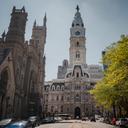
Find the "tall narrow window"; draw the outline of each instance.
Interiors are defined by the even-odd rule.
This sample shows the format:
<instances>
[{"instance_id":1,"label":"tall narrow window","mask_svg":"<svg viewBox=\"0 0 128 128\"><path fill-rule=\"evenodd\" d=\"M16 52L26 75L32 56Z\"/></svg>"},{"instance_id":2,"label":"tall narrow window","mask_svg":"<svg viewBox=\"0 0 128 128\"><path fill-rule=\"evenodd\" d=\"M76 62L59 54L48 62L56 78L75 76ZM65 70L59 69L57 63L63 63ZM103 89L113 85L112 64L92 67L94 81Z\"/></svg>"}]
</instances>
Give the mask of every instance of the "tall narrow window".
<instances>
[{"instance_id":1,"label":"tall narrow window","mask_svg":"<svg viewBox=\"0 0 128 128\"><path fill-rule=\"evenodd\" d=\"M55 111L54 110L54 106L51 106L51 112Z\"/></svg>"},{"instance_id":2,"label":"tall narrow window","mask_svg":"<svg viewBox=\"0 0 128 128\"><path fill-rule=\"evenodd\" d=\"M63 101L64 97L63 99L63 95L61 98L61 101Z\"/></svg>"},{"instance_id":3,"label":"tall narrow window","mask_svg":"<svg viewBox=\"0 0 128 128\"><path fill-rule=\"evenodd\" d=\"M78 78L79 77L79 73L77 71L76 77Z\"/></svg>"},{"instance_id":4,"label":"tall narrow window","mask_svg":"<svg viewBox=\"0 0 128 128\"><path fill-rule=\"evenodd\" d=\"M61 106L61 112L63 112L63 106Z\"/></svg>"},{"instance_id":5,"label":"tall narrow window","mask_svg":"<svg viewBox=\"0 0 128 128\"><path fill-rule=\"evenodd\" d=\"M79 42L78 43L77 41L76 46L79 47Z\"/></svg>"},{"instance_id":6,"label":"tall narrow window","mask_svg":"<svg viewBox=\"0 0 128 128\"><path fill-rule=\"evenodd\" d=\"M80 58L80 52L78 51L76 51L76 58Z\"/></svg>"},{"instance_id":7,"label":"tall narrow window","mask_svg":"<svg viewBox=\"0 0 128 128\"><path fill-rule=\"evenodd\" d=\"M58 95L56 99L58 102L59 98Z\"/></svg>"}]
</instances>

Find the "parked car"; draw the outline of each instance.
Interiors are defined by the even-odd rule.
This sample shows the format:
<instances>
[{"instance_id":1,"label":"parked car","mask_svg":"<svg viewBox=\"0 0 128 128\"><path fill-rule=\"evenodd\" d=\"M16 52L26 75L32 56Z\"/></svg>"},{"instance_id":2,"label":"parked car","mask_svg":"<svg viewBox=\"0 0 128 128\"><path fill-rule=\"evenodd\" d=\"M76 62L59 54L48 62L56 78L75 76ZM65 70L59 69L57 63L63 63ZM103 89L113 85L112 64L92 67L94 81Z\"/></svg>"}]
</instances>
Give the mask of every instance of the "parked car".
<instances>
[{"instance_id":1,"label":"parked car","mask_svg":"<svg viewBox=\"0 0 128 128\"><path fill-rule=\"evenodd\" d=\"M95 117L91 117L90 120L92 122L96 122L96 121Z\"/></svg>"},{"instance_id":2,"label":"parked car","mask_svg":"<svg viewBox=\"0 0 128 128\"><path fill-rule=\"evenodd\" d=\"M101 116L99 119L99 122L103 122L104 120L103 116L102 118Z\"/></svg>"},{"instance_id":3,"label":"parked car","mask_svg":"<svg viewBox=\"0 0 128 128\"><path fill-rule=\"evenodd\" d=\"M60 117L54 117L55 122L63 121L62 120L62 118Z\"/></svg>"},{"instance_id":4,"label":"parked car","mask_svg":"<svg viewBox=\"0 0 128 128\"><path fill-rule=\"evenodd\" d=\"M83 121L87 121L88 119L88 117L82 117L81 121L82 120Z\"/></svg>"},{"instance_id":5,"label":"parked car","mask_svg":"<svg viewBox=\"0 0 128 128\"><path fill-rule=\"evenodd\" d=\"M32 117L28 117L30 118L27 120L31 122L33 127L39 126L40 124L40 120L38 116L30 116Z\"/></svg>"},{"instance_id":6,"label":"parked car","mask_svg":"<svg viewBox=\"0 0 128 128\"><path fill-rule=\"evenodd\" d=\"M54 117L47 117L43 119L42 122L43 123L54 123L55 121Z\"/></svg>"},{"instance_id":7,"label":"parked car","mask_svg":"<svg viewBox=\"0 0 128 128\"><path fill-rule=\"evenodd\" d=\"M128 125L128 119L126 118L120 118L116 121L116 125L119 126L124 126Z\"/></svg>"},{"instance_id":8,"label":"parked car","mask_svg":"<svg viewBox=\"0 0 128 128\"><path fill-rule=\"evenodd\" d=\"M11 123L4 128L32 128L32 124L28 121L22 120L23 121L19 121L12 123Z\"/></svg>"},{"instance_id":9,"label":"parked car","mask_svg":"<svg viewBox=\"0 0 128 128\"><path fill-rule=\"evenodd\" d=\"M0 122L0 128L3 128L10 124L13 120L14 119L11 118L7 119L2 119Z\"/></svg>"}]
</instances>

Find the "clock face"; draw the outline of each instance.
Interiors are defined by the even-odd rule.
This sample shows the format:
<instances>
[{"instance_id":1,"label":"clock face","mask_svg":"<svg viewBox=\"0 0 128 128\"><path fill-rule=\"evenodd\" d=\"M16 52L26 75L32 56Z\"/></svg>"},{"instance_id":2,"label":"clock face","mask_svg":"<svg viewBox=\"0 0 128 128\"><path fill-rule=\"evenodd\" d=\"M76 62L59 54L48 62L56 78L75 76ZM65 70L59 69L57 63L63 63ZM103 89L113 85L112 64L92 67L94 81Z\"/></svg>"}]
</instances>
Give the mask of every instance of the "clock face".
<instances>
[{"instance_id":1,"label":"clock face","mask_svg":"<svg viewBox=\"0 0 128 128\"><path fill-rule=\"evenodd\" d=\"M76 30L75 35L80 35L80 33L81 32L77 31Z\"/></svg>"}]
</instances>

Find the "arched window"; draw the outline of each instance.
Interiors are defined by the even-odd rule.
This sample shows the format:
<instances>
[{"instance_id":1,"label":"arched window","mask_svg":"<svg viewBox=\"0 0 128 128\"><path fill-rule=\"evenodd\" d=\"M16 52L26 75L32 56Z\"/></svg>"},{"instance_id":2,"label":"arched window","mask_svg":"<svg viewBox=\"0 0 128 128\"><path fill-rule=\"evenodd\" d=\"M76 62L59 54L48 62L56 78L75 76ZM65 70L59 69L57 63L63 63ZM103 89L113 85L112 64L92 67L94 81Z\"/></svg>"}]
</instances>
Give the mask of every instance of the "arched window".
<instances>
[{"instance_id":1,"label":"arched window","mask_svg":"<svg viewBox=\"0 0 128 128\"><path fill-rule=\"evenodd\" d=\"M75 101L79 101L78 102L80 101L80 97L79 94L76 94Z\"/></svg>"},{"instance_id":2,"label":"arched window","mask_svg":"<svg viewBox=\"0 0 128 128\"><path fill-rule=\"evenodd\" d=\"M63 87L62 85L61 90L64 91L64 86Z\"/></svg>"},{"instance_id":3,"label":"arched window","mask_svg":"<svg viewBox=\"0 0 128 128\"><path fill-rule=\"evenodd\" d=\"M59 96L57 96L56 98L57 102L59 100Z\"/></svg>"},{"instance_id":4,"label":"arched window","mask_svg":"<svg viewBox=\"0 0 128 128\"><path fill-rule=\"evenodd\" d=\"M79 72L77 72L76 75L77 79L79 76Z\"/></svg>"},{"instance_id":5,"label":"arched window","mask_svg":"<svg viewBox=\"0 0 128 128\"><path fill-rule=\"evenodd\" d=\"M57 89L58 92L60 90L60 86L58 85L56 89Z\"/></svg>"},{"instance_id":6,"label":"arched window","mask_svg":"<svg viewBox=\"0 0 128 128\"><path fill-rule=\"evenodd\" d=\"M49 91L49 87L46 87L46 91Z\"/></svg>"},{"instance_id":7,"label":"arched window","mask_svg":"<svg viewBox=\"0 0 128 128\"><path fill-rule=\"evenodd\" d=\"M76 51L76 58L80 58L80 52L78 51Z\"/></svg>"},{"instance_id":8,"label":"arched window","mask_svg":"<svg viewBox=\"0 0 128 128\"><path fill-rule=\"evenodd\" d=\"M62 97L61 95L61 101L65 100L64 99L63 95Z\"/></svg>"},{"instance_id":9,"label":"arched window","mask_svg":"<svg viewBox=\"0 0 128 128\"><path fill-rule=\"evenodd\" d=\"M52 91L55 91L55 86L53 84L52 89Z\"/></svg>"},{"instance_id":10,"label":"arched window","mask_svg":"<svg viewBox=\"0 0 128 128\"><path fill-rule=\"evenodd\" d=\"M78 43L77 41L76 46L79 47L79 42Z\"/></svg>"}]
</instances>

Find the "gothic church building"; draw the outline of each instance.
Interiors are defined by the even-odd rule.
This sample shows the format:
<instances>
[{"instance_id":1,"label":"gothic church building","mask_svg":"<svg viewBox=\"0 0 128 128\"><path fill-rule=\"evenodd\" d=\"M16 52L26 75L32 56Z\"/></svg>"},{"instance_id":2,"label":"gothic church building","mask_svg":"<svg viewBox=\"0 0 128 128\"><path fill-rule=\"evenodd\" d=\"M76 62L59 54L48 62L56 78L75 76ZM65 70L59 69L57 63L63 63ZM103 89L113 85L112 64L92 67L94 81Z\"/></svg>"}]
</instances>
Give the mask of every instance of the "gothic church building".
<instances>
[{"instance_id":1,"label":"gothic church building","mask_svg":"<svg viewBox=\"0 0 128 128\"><path fill-rule=\"evenodd\" d=\"M44 112L55 114L68 114L73 118L80 118L83 116L92 116L96 113L97 109L95 106L95 103L93 98L89 93L88 91L93 88L98 81L102 79L103 76L102 71L102 67L98 65L87 65L86 60L86 44L85 29L84 25L79 8L77 5L76 11L70 30L70 38L69 59L69 63L68 60L64 60L62 66L58 66L58 70L57 79L52 79L54 80L45 82L44 91Z\"/></svg>"},{"instance_id":2,"label":"gothic church building","mask_svg":"<svg viewBox=\"0 0 128 128\"><path fill-rule=\"evenodd\" d=\"M45 61L44 50L46 39L46 16L44 16L44 20L42 17L43 22L43 26L38 26L35 20L32 31L32 35L30 41L25 41L25 31L28 13L26 12L24 6L22 9L18 9L14 6L12 10L10 23L8 29L7 33L4 32L2 35L2 38L0 38L0 118L7 118L7 117L19 119L17 118L26 118L30 116L31 115L40 115L42 112L42 105L43 95L42 93L44 81L45 67Z\"/></svg>"}]
</instances>

